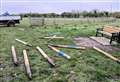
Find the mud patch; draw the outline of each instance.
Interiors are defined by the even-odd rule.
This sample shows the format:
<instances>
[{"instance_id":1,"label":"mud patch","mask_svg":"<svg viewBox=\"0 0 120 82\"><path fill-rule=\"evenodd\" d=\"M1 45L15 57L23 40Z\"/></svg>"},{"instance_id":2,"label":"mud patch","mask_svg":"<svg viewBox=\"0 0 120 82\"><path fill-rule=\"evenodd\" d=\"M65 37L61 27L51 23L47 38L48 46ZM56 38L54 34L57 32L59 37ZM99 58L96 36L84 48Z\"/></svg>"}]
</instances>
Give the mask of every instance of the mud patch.
<instances>
[{"instance_id":1,"label":"mud patch","mask_svg":"<svg viewBox=\"0 0 120 82\"><path fill-rule=\"evenodd\" d=\"M76 37L78 38L74 38L74 40L75 44L79 46L83 46L86 47L91 48L95 46L107 52L111 52L112 53L114 51L119 51L120 53L120 48L115 47L111 45L106 45L108 46L104 45L103 45L96 41L90 38L86 37Z\"/></svg>"},{"instance_id":2,"label":"mud patch","mask_svg":"<svg viewBox=\"0 0 120 82\"><path fill-rule=\"evenodd\" d=\"M103 45L109 46L110 45L117 45L117 42L113 41L112 40L112 44L110 44L110 39L103 37L97 37L91 36L93 37L89 37L92 39Z\"/></svg>"}]
</instances>

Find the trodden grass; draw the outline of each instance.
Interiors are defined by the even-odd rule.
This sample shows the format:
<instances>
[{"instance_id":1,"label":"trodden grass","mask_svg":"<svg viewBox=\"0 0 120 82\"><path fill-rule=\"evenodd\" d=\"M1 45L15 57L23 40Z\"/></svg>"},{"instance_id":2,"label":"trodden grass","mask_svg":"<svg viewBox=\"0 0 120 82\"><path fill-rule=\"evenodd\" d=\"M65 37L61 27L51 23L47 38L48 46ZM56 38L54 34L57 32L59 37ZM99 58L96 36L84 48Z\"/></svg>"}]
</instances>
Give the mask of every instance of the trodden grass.
<instances>
[{"instance_id":1,"label":"trodden grass","mask_svg":"<svg viewBox=\"0 0 120 82\"><path fill-rule=\"evenodd\" d=\"M74 37L81 36L87 36L85 37L94 36L95 34L96 28L97 28L107 24L105 23L82 23L75 25L65 25L58 29L54 26L46 26L47 28L37 26L35 27L29 27L29 23L28 19L23 19L25 20L22 20L20 25L18 25L15 27L0 27L0 82L50 82L120 82L120 64L117 63L110 59L106 57L102 54L92 49L80 50L62 48L58 48L63 51L67 54L71 56L72 60L67 60L57 55L57 53L48 48L46 44L48 43L61 44L74 44L73 39ZM54 61L57 67L51 68L50 66L41 55L39 52L34 49L25 46L15 41L16 38L23 40L32 44L35 46L40 46L48 55L50 57L55 60ZM22 50L27 48L28 50L29 48L29 58L33 76L33 80L29 81L26 75L24 66ZM17 67L14 66L12 61L11 48L12 44L16 47L17 51L17 55L19 59L19 66ZM55 34L66 38L62 40L52 40L48 42L48 39L41 39L41 37L53 35ZM114 52L113 50L113 55L119 58L120 60L120 52ZM119 20L118 21L114 23L109 23L112 25L120 25Z\"/></svg>"}]
</instances>

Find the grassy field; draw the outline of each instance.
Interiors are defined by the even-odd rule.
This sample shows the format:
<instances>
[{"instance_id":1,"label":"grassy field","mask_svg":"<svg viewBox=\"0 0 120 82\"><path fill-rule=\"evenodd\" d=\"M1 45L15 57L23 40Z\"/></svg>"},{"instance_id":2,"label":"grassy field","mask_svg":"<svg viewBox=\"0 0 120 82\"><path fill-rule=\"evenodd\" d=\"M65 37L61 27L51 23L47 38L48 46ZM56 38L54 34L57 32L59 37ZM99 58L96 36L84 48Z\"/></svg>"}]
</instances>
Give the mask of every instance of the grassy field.
<instances>
[{"instance_id":1,"label":"grassy field","mask_svg":"<svg viewBox=\"0 0 120 82\"><path fill-rule=\"evenodd\" d=\"M112 60L106 57L100 53L92 49L80 50L70 49L60 48L60 50L62 50L66 53L71 56L72 60L67 60L63 58L58 56L57 53L49 49L46 44L48 40L46 39L41 39L41 37L48 36L56 34L59 36L63 36L66 38L63 40L53 40L48 43L61 44L74 44L73 42L73 38L79 36L87 36L85 37L94 36L95 34L96 28L100 27L104 25L108 25L104 22L104 23L95 22L97 23L85 23L87 22L82 23L65 25L62 25L60 29L56 28L56 26L46 26L46 28L37 26L35 27L29 27L29 24L28 19L23 19L25 20L22 20L20 25L18 25L15 27L0 27L0 82L50 82L120 82L120 65L115 62ZM34 45L35 46L40 46L50 57L54 59L56 66L55 68L51 68L50 66L44 59L36 50L25 46L15 41L16 38L26 41ZM22 50L26 48L30 48L28 53L33 76L33 80L29 81L26 75L24 66ZM13 65L11 54L11 45L15 45L15 46L17 50L19 61L20 62L18 68ZM119 20L113 23L109 23L109 25L120 25L120 21ZM118 57L119 59L120 57L120 52L113 52L113 55Z\"/></svg>"}]
</instances>

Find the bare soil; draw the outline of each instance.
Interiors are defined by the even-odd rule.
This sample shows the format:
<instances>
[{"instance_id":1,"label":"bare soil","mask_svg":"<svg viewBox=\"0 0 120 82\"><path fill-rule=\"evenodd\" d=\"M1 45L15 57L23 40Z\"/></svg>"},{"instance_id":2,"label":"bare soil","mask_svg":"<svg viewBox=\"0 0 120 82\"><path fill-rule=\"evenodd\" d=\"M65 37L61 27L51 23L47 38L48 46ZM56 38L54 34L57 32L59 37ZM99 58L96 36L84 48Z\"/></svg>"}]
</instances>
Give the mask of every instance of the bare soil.
<instances>
[{"instance_id":1,"label":"bare soil","mask_svg":"<svg viewBox=\"0 0 120 82\"><path fill-rule=\"evenodd\" d=\"M107 52L111 52L112 54L113 51L117 51L115 52L119 51L120 53L120 48L118 48L114 46L111 45L107 46L103 45L96 41L90 38L86 37L78 37L74 38L74 40L75 44L79 46L83 46L89 48L95 47L94 46L99 48Z\"/></svg>"}]
</instances>

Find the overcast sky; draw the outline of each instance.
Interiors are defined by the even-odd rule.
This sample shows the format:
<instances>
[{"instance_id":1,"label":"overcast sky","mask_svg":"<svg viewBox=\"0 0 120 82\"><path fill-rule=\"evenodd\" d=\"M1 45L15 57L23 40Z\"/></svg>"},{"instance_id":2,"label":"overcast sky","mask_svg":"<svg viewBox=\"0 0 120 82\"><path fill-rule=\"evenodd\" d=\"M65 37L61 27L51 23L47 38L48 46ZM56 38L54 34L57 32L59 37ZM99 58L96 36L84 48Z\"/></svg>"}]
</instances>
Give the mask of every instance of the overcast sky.
<instances>
[{"instance_id":1,"label":"overcast sky","mask_svg":"<svg viewBox=\"0 0 120 82\"><path fill-rule=\"evenodd\" d=\"M84 11L84 10L88 11L96 9L102 11L120 11L120 0L0 0L0 13L3 13L7 11L10 13L27 13L31 12L46 13L53 13L51 12L60 13L66 11L70 11L74 10L79 11Z\"/></svg>"}]
</instances>

